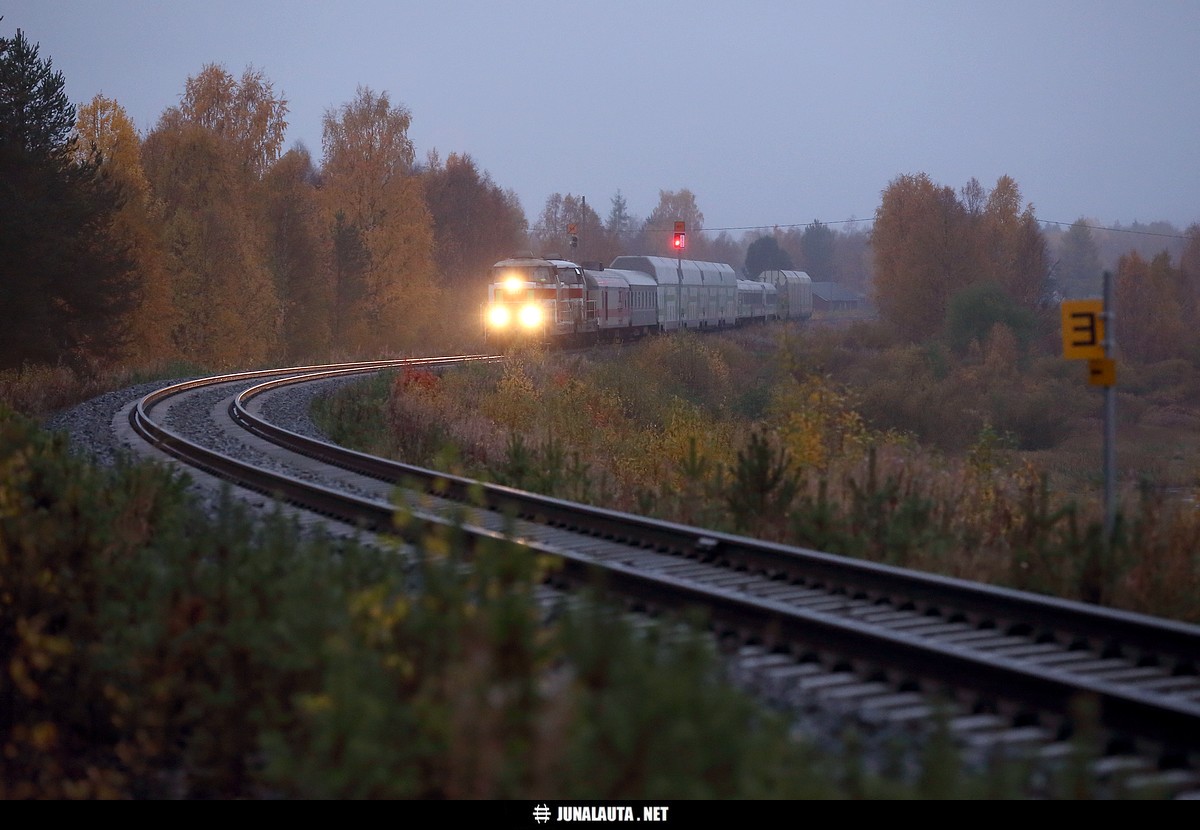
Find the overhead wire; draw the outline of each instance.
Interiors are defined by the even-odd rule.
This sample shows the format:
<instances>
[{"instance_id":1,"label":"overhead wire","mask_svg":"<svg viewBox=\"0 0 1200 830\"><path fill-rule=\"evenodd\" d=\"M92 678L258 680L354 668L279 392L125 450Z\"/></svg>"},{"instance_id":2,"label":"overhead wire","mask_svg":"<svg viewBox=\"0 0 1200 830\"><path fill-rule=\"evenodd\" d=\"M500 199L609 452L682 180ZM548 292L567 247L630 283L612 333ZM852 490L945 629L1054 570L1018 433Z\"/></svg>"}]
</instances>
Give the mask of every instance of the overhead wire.
<instances>
[{"instance_id":1,"label":"overhead wire","mask_svg":"<svg viewBox=\"0 0 1200 830\"><path fill-rule=\"evenodd\" d=\"M809 222L778 224L691 228L690 233L710 233L740 231L766 231L808 228L820 225L826 226L847 224L874 223L874 216L867 218L853 218L826 221L816 220ZM1184 240L1191 238L1188 233L1170 233L1132 228L1094 225L1083 223L1083 227L1092 230ZM654 233L673 233L672 228L630 228L614 232L620 235L633 235L645 232ZM1043 219L1035 217L1040 225L1052 225L1062 227L1071 227L1079 223ZM540 234L548 231L542 226L533 226L531 232Z\"/></svg>"},{"instance_id":2,"label":"overhead wire","mask_svg":"<svg viewBox=\"0 0 1200 830\"><path fill-rule=\"evenodd\" d=\"M693 231L700 233L733 231L744 231L807 228L819 225L827 225L874 223L874 216L867 218L853 218L827 221L819 220L800 223L718 227L705 227ZM1170 233L1133 228L1083 224L1083 227L1092 230L1185 240L1191 238L1188 233ZM1053 225L1063 227L1071 227L1079 223L1043 219L1034 217L1040 225ZM670 233L670 229L654 229L654 232ZM641 231L624 231L621 233L635 233ZM1200 225L1194 225L1190 227L1200 227Z\"/></svg>"}]
</instances>

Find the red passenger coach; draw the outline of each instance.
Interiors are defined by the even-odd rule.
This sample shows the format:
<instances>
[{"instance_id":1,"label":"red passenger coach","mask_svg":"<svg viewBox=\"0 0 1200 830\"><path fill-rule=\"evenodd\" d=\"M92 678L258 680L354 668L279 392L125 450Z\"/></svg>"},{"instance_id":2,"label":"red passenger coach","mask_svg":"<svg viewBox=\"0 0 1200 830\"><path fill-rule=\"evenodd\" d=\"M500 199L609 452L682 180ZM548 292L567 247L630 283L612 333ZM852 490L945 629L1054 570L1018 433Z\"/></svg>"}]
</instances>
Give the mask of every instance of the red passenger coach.
<instances>
[{"instance_id":1,"label":"red passenger coach","mask_svg":"<svg viewBox=\"0 0 1200 830\"><path fill-rule=\"evenodd\" d=\"M589 296L594 299L594 318L597 332L602 332L631 327L630 288L626 279L616 275L607 275L603 272L585 271L585 279Z\"/></svg>"}]
</instances>

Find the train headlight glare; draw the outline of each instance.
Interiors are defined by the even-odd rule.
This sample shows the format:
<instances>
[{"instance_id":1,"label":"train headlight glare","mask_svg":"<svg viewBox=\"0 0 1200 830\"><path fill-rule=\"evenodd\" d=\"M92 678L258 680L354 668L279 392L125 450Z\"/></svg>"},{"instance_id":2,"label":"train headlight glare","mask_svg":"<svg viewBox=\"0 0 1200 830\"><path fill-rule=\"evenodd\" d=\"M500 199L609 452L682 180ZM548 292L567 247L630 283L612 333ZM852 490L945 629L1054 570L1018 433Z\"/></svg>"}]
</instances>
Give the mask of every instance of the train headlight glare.
<instances>
[{"instance_id":1,"label":"train headlight glare","mask_svg":"<svg viewBox=\"0 0 1200 830\"><path fill-rule=\"evenodd\" d=\"M515 294L521 291L524 287L524 281L515 276L510 276L504 280L504 288L510 293Z\"/></svg>"},{"instance_id":2,"label":"train headlight glare","mask_svg":"<svg viewBox=\"0 0 1200 830\"><path fill-rule=\"evenodd\" d=\"M543 313L541 308L535 305L526 305L521 308L518 317L520 324L527 329L531 329L539 327L543 321Z\"/></svg>"},{"instance_id":3,"label":"train headlight glare","mask_svg":"<svg viewBox=\"0 0 1200 830\"><path fill-rule=\"evenodd\" d=\"M502 329L508 327L511 322L511 313L507 307L501 305L491 306L488 312L488 320L491 327L497 329Z\"/></svg>"}]
</instances>

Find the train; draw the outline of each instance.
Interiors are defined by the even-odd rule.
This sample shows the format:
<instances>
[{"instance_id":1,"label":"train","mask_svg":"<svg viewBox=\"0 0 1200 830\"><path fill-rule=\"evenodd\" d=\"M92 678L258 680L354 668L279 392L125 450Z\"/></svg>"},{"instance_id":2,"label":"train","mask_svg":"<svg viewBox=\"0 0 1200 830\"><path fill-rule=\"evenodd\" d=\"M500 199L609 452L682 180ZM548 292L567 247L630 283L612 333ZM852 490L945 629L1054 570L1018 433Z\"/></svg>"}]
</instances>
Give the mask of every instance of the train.
<instances>
[{"instance_id":1,"label":"train","mask_svg":"<svg viewBox=\"0 0 1200 830\"><path fill-rule=\"evenodd\" d=\"M528 254L501 260L492 267L482 322L486 340L499 345L520 341L573 344L620 338L631 339L651 333L690 329L722 329L771 320L807 320L813 313L812 281L804 271L765 271L755 279L740 279L728 264L662 256L618 256L607 268L599 263L582 264L558 258L543 258Z\"/></svg>"}]
</instances>

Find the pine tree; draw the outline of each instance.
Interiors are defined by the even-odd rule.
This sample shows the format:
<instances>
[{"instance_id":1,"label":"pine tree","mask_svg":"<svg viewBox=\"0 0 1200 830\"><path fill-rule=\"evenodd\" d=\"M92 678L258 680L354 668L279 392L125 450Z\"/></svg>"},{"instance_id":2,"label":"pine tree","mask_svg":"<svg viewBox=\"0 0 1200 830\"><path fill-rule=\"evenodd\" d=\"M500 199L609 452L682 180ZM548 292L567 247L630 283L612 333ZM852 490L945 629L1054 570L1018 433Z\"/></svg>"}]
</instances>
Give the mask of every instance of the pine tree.
<instances>
[{"instance_id":1,"label":"pine tree","mask_svg":"<svg viewBox=\"0 0 1200 830\"><path fill-rule=\"evenodd\" d=\"M75 110L65 95L63 73L53 71L51 61L38 58L38 49L19 30L13 38L0 38L0 229L0 341L0 368L64 360L79 365L112 358L123 347L125 315L133 301L132 267L126 248L112 237L113 217L120 205L119 189L100 172L99 156L89 155L78 161L74 136Z\"/></svg>"}]
</instances>

